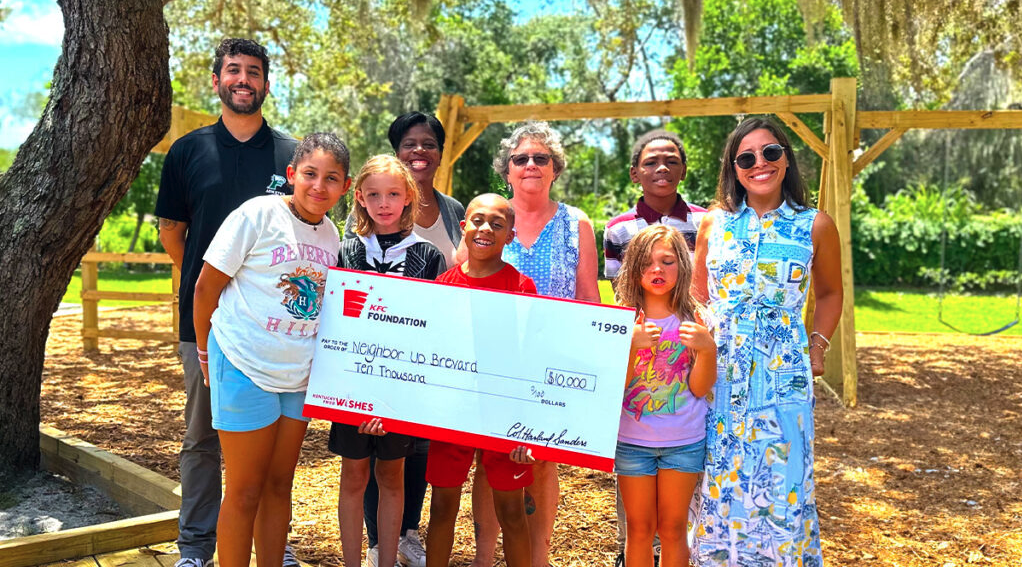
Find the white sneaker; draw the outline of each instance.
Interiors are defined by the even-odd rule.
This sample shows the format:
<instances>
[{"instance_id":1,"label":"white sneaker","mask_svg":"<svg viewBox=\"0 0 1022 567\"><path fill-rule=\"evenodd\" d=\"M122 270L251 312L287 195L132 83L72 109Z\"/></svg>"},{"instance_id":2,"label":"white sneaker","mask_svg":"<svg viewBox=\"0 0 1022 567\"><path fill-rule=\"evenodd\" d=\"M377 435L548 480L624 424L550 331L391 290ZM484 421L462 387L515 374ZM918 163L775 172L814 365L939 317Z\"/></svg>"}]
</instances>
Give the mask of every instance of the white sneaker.
<instances>
[{"instance_id":1,"label":"white sneaker","mask_svg":"<svg viewBox=\"0 0 1022 567\"><path fill-rule=\"evenodd\" d=\"M187 558L179 558L175 563L175 567L213 567L213 559Z\"/></svg>"},{"instance_id":2,"label":"white sneaker","mask_svg":"<svg viewBox=\"0 0 1022 567\"><path fill-rule=\"evenodd\" d=\"M378 546L374 546L367 551L367 567L377 567L379 562L379 551ZM395 567L401 567L400 561L395 561ZM424 561L424 555L422 560ZM424 563L422 565L424 567Z\"/></svg>"},{"instance_id":3,"label":"white sneaker","mask_svg":"<svg viewBox=\"0 0 1022 567\"><path fill-rule=\"evenodd\" d=\"M417 530L409 529L399 540L397 556L398 563L406 567L425 567L426 563L426 555Z\"/></svg>"}]
</instances>

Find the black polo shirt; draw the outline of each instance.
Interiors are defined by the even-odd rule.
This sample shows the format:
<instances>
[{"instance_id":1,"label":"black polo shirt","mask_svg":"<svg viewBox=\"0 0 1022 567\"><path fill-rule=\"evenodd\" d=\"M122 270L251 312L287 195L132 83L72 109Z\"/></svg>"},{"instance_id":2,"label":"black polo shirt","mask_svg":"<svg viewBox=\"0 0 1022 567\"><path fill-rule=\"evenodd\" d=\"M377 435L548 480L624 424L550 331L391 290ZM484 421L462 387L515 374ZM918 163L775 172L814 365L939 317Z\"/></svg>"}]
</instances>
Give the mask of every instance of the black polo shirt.
<instances>
[{"instance_id":1,"label":"black polo shirt","mask_svg":"<svg viewBox=\"0 0 1022 567\"><path fill-rule=\"evenodd\" d=\"M286 183L286 168L292 157L297 143L293 138L270 128L264 120L261 129L250 139L239 143L224 126L222 118L215 124L194 130L178 140L171 146L164 162L155 213L160 218L188 223L179 295L180 317L180 341L192 342L196 340L193 324L193 299L195 283L203 264L202 259L209 244L227 215L248 199L265 194L288 194L290 190Z\"/></svg>"}]
</instances>

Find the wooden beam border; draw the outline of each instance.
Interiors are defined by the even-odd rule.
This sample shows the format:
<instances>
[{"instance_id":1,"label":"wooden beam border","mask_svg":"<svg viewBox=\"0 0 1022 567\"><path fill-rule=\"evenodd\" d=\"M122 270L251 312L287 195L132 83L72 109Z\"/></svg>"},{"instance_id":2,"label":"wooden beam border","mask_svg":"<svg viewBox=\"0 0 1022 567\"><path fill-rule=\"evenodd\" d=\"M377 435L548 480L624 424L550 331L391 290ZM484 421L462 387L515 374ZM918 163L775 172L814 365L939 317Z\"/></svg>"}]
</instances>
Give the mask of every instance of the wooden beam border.
<instances>
[{"instance_id":1,"label":"wooden beam border","mask_svg":"<svg viewBox=\"0 0 1022 567\"><path fill-rule=\"evenodd\" d=\"M107 523L56 532L0 541L0 567L26 567L175 540L177 536L180 499L178 483L53 428L40 426L40 443L43 468L67 476L76 483L95 486L127 509L143 515Z\"/></svg>"}]
</instances>

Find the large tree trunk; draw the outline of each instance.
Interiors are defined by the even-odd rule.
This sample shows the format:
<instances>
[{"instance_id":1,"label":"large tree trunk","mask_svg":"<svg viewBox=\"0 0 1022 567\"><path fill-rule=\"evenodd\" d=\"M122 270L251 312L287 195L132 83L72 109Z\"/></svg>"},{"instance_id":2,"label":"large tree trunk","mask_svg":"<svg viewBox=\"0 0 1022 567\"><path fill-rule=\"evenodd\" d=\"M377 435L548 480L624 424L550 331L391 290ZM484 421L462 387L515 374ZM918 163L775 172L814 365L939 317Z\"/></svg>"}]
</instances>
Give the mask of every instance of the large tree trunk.
<instances>
[{"instance_id":1,"label":"large tree trunk","mask_svg":"<svg viewBox=\"0 0 1022 567\"><path fill-rule=\"evenodd\" d=\"M0 485L37 469L39 461L40 393L45 344L52 316L80 260L98 232L103 219L126 192L147 153L169 128L171 95L168 68L168 33L161 0L111 2L104 0L59 0L65 23L63 50L55 68L50 100L39 123L22 147L10 169L0 180L0 289L3 314L0 326Z\"/></svg>"}]
</instances>

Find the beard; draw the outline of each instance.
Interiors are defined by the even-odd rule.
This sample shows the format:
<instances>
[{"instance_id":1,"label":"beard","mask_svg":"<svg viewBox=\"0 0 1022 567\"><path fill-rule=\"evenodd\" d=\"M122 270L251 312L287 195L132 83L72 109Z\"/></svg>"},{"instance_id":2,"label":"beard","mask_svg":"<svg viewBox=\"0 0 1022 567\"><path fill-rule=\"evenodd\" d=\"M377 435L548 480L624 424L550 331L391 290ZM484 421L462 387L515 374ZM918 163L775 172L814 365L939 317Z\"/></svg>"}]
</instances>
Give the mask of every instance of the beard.
<instances>
[{"instance_id":1,"label":"beard","mask_svg":"<svg viewBox=\"0 0 1022 567\"><path fill-rule=\"evenodd\" d=\"M234 101L230 88L220 82L218 90L218 95L223 104L234 113L245 115L252 115L259 111L265 99L268 90L265 87L261 92L257 89L253 88L246 84L233 85L234 88L241 87L245 87L250 88L253 92L253 96L251 102L247 104L239 104Z\"/></svg>"}]
</instances>

